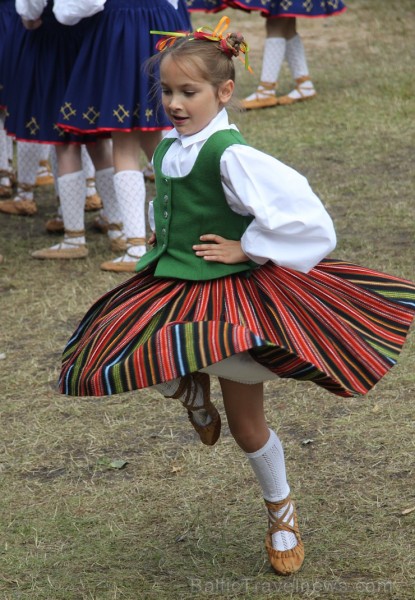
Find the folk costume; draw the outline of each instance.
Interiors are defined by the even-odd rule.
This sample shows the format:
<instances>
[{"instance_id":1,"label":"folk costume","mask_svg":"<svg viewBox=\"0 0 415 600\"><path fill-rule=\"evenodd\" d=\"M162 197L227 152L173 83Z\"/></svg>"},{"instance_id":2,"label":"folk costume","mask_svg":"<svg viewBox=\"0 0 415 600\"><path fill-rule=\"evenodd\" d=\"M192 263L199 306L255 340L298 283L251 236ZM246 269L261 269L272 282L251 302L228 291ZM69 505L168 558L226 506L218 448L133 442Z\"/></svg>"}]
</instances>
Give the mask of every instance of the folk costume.
<instances>
[{"instance_id":1,"label":"folk costume","mask_svg":"<svg viewBox=\"0 0 415 600\"><path fill-rule=\"evenodd\" d=\"M145 63L156 51L157 37L149 34L152 29L190 30L190 20L183 0L105 0L102 11L89 19L82 46L61 104L59 126L66 131L80 133L99 133L133 132L152 133L171 128L171 124L165 115L160 102L160 94L145 69ZM125 253L117 259L103 262L100 267L107 271L134 271L136 261L146 252L145 201L146 195L144 175L139 168L138 157L141 149L137 140L137 169L118 165L114 177L114 192L120 211L118 220L104 208L100 221L116 231L121 227L126 241Z\"/></svg>"},{"instance_id":2,"label":"folk costume","mask_svg":"<svg viewBox=\"0 0 415 600\"><path fill-rule=\"evenodd\" d=\"M6 110L6 106L4 98L5 92L5 73L6 65L3 59L4 49L7 43L7 38L18 19L15 11L14 0L0 0L0 205L1 199L11 197L13 190L13 184L14 176L12 163L13 155L12 139L7 137L4 127L4 122Z\"/></svg>"},{"instance_id":3,"label":"folk costume","mask_svg":"<svg viewBox=\"0 0 415 600\"><path fill-rule=\"evenodd\" d=\"M60 384L62 393L78 396L103 396L148 387L201 371L240 381L254 382L281 377L313 382L333 393L345 397L366 394L396 363L415 312L415 285L403 279L387 275L337 259L325 258L335 246L335 235L330 217L303 177L277 160L248 146L223 111L204 130L192 136L180 137L174 129L158 147L154 159L157 189L153 207L157 244L138 262L136 275L105 295L90 308L65 349ZM241 239L242 249L251 262L232 265L207 262L193 253L192 248L201 234L212 232L233 239ZM211 216L205 194L217 200Z\"/></svg>"}]
</instances>

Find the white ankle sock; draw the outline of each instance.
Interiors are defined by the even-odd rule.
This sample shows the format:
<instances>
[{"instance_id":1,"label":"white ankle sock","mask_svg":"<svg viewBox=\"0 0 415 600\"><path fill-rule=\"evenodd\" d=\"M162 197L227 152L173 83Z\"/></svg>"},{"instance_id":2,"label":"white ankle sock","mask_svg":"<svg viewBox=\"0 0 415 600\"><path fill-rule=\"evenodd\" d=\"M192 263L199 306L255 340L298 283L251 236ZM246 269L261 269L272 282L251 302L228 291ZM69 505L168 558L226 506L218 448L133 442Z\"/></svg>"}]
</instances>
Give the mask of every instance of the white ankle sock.
<instances>
[{"instance_id":1,"label":"white ankle sock","mask_svg":"<svg viewBox=\"0 0 415 600\"><path fill-rule=\"evenodd\" d=\"M252 453L245 453L248 459L261 487L264 498L270 502L278 502L286 498L290 494L290 489L286 477L284 454L281 442L275 432L270 429L270 436L266 444L260 449ZM272 543L275 550L287 550L293 548L298 544L295 535L289 532L282 531L272 535ZM286 509L276 512L276 517L281 517ZM289 518L293 511L292 504L290 510L287 516ZM295 524L291 518L290 525Z\"/></svg>"},{"instance_id":2,"label":"white ankle sock","mask_svg":"<svg viewBox=\"0 0 415 600\"><path fill-rule=\"evenodd\" d=\"M83 170L64 175L58 178L58 184L60 203L65 231L84 231L84 209L86 193L86 186L84 173ZM69 239L73 243L85 243L85 236Z\"/></svg>"},{"instance_id":3,"label":"white ankle sock","mask_svg":"<svg viewBox=\"0 0 415 600\"><path fill-rule=\"evenodd\" d=\"M176 378L176 379L153 386L164 396L169 398L175 394L181 382L181 378ZM203 427L208 425L212 419L205 409L192 410L194 422ZM192 386L192 394L196 390L196 395L192 405L197 406L203 406L203 392L201 386L192 378L191 384ZM180 402L184 402L184 398L179 398Z\"/></svg>"}]
</instances>

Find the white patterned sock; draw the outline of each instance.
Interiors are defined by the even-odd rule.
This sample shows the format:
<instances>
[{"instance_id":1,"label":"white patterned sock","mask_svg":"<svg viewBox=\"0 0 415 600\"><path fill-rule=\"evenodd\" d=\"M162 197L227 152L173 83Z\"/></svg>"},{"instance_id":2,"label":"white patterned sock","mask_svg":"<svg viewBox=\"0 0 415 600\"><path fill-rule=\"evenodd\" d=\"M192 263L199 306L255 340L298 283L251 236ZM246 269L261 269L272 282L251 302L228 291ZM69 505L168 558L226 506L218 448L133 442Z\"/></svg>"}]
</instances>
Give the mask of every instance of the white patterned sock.
<instances>
[{"instance_id":1,"label":"white patterned sock","mask_svg":"<svg viewBox=\"0 0 415 600\"><path fill-rule=\"evenodd\" d=\"M270 429L270 436L266 444L260 449L252 453L245 453L257 478L262 490L263 497L270 502L278 502L286 498L290 494L290 489L286 478L286 474L284 454L281 442L275 432ZM297 539L293 533L284 531L272 534L272 542L274 549L283 551L293 548L297 545ZM278 518L282 516L286 510L285 508L275 514ZM286 519L289 519L293 512L292 504ZM295 525L292 518L289 525Z\"/></svg>"},{"instance_id":2,"label":"white patterned sock","mask_svg":"<svg viewBox=\"0 0 415 600\"><path fill-rule=\"evenodd\" d=\"M308 68L303 44L300 36L297 33L295 36L287 41L285 57L294 80L309 76L309 72ZM311 96L315 94L315 90L311 80L308 80L299 84L302 94L301 94L295 89L290 92L287 96L297 99L302 95Z\"/></svg>"},{"instance_id":3,"label":"white patterned sock","mask_svg":"<svg viewBox=\"0 0 415 600\"><path fill-rule=\"evenodd\" d=\"M0 122L0 171L8 171L9 169L8 155L7 144L7 135Z\"/></svg>"},{"instance_id":4,"label":"white patterned sock","mask_svg":"<svg viewBox=\"0 0 415 600\"><path fill-rule=\"evenodd\" d=\"M128 254L114 261L133 261L142 256L146 251L145 239L146 235L145 218L145 200L146 194L145 190L144 177L141 171L137 170L127 170L115 173L114 178L114 183L116 195L122 218L124 232L127 240L133 240L128 247ZM134 243L138 238L142 239L143 243Z\"/></svg>"},{"instance_id":5,"label":"white patterned sock","mask_svg":"<svg viewBox=\"0 0 415 600\"><path fill-rule=\"evenodd\" d=\"M33 200L34 194L27 186L32 187L35 185L41 152L41 145L36 143L17 141L17 195L15 200L19 200L23 199L28 200Z\"/></svg>"},{"instance_id":6,"label":"white patterned sock","mask_svg":"<svg viewBox=\"0 0 415 600\"><path fill-rule=\"evenodd\" d=\"M284 60L286 49L286 42L285 38L279 37L269 37L271 38L266 38L264 48L261 76L261 81L271 83L277 82L282 64Z\"/></svg>"},{"instance_id":7,"label":"white patterned sock","mask_svg":"<svg viewBox=\"0 0 415 600\"><path fill-rule=\"evenodd\" d=\"M274 37L265 39L261 76L261 82L272 84L276 84L282 64L284 60L286 46L286 42L285 38L279 37ZM275 95L275 90L264 88L260 83L256 91L245 99L248 101L268 97L272 94ZM262 90L265 93L261 94Z\"/></svg>"},{"instance_id":8,"label":"white patterned sock","mask_svg":"<svg viewBox=\"0 0 415 600\"><path fill-rule=\"evenodd\" d=\"M83 171L76 172L64 175L58 178L58 187L64 227L66 231L75 231L84 232L84 211L86 192L85 176ZM85 243L85 237L83 233L77 238L70 239L74 243Z\"/></svg>"}]
</instances>

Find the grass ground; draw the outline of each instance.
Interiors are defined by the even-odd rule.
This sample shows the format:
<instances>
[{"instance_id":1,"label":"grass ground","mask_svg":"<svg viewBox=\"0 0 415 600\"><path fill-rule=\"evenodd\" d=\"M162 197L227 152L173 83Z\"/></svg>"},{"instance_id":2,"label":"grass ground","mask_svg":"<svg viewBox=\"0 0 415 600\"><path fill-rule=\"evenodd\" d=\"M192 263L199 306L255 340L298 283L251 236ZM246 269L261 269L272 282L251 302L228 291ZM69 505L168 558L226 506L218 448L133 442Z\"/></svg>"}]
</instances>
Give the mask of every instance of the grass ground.
<instances>
[{"instance_id":1,"label":"grass ground","mask_svg":"<svg viewBox=\"0 0 415 600\"><path fill-rule=\"evenodd\" d=\"M408 600L415 597L414 554L415 535L414 446L415 343L412 332L398 365L363 399L343 400L306 384L283 381L266 385L267 415L284 443L290 484L297 502L307 555L302 571L289 579L279 579L270 571L263 546L265 516L256 480L225 426L219 444L211 449L200 446L180 407L149 390L105 399L77 399L60 396L56 390L61 351L77 322L94 299L126 277L99 271L99 262L110 257L105 237L88 229L89 258L60 264L30 260L29 251L52 243L42 224L54 209L53 189L38 189L39 214L32 218L0 216L1 253L6 257L0 271L1 336L0 353L0 599L5 600L149 600L205 598L292 599L382 598ZM412 1L349 0L346 14L332 19L299 23L318 96L313 102L237 115L236 120L247 140L304 173L333 216L340 241L334 255L414 280L415 205L413 196L414 116L413 78L415 17ZM242 30L250 41L254 77L239 70L239 97L251 92L259 77L264 25L259 16L228 10L234 28ZM196 16L193 24L215 24L217 17ZM289 73L282 71L281 92L290 90ZM223 415L217 382L213 382L213 398Z\"/></svg>"}]
</instances>

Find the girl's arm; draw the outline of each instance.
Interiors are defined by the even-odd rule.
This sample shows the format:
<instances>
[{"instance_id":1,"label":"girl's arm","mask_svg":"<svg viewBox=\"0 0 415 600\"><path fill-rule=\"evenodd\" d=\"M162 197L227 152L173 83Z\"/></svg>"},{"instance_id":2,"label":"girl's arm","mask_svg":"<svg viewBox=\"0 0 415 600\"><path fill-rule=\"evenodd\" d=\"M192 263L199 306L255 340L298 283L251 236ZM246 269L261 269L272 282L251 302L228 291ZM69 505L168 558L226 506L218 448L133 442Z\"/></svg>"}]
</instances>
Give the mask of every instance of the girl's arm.
<instances>
[{"instance_id":1,"label":"girl's arm","mask_svg":"<svg viewBox=\"0 0 415 600\"><path fill-rule=\"evenodd\" d=\"M221 170L223 186L229 206L238 214L249 214L255 217L241 239L241 247L244 254L258 264L263 264L269 260L278 265L305 272L311 269L335 248L336 237L332 221L319 198L315 195L305 178L293 169L274 158L249 146L233 145L224 152L221 161Z\"/></svg>"}]
</instances>

